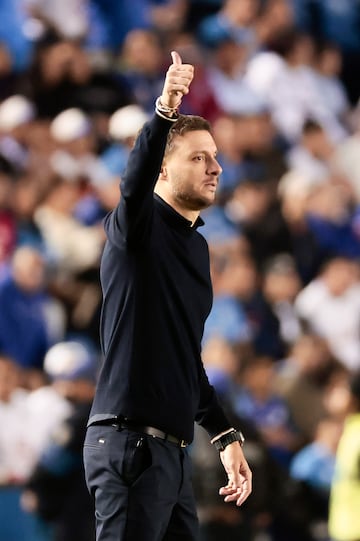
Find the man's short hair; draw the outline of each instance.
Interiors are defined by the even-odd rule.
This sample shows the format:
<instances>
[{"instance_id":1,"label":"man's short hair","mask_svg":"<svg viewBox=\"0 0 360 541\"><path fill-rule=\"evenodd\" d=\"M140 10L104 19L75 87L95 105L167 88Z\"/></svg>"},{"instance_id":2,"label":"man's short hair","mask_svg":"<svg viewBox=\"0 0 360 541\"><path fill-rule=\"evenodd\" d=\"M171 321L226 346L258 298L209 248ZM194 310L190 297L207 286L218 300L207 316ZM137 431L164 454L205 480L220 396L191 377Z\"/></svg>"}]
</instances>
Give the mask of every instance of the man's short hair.
<instances>
[{"instance_id":1,"label":"man's short hair","mask_svg":"<svg viewBox=\"0 0 360 541\"><path fill-rule=\"evenodd\" d=\"M189 132L194 131L204 130L211 133L211 128L210 124L207 120L202 117L195 115L180 115L178 119L172 126L168 134L166 146L165 151L165 156L169 154L173 150L174 146L174 139L178 136L182 136Z\"/></svg>"}]
</instances>

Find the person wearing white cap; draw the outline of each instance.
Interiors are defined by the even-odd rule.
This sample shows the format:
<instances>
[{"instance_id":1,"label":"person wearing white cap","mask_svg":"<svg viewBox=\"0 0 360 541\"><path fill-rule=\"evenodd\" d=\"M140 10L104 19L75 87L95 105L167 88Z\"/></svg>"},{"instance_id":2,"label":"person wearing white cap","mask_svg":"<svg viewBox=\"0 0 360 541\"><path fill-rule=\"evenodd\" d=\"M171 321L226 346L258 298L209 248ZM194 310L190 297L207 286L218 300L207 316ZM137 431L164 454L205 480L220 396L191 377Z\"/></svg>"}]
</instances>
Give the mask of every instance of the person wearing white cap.
<instances>
[{"instance_id":1,"label":"person wearing white cap","mask_svg":"<svg viewBox=\"0 0 360 541\"><path fill-rule=\"evenodd\" d=\"M51 157L51 164L54 171L67 180L76 180L83 176L88 167L87 164L94 160L93 153L95 143L92 124L90 118L81 109L75 108L69 108L58 114L52 121L50 125L50 133L57 147Z\"/></svg>"},{"instance_id":2,"label":"person wearing white cap","mask_svg":"<svg viewBox=\"0 0 360 541\"><path fill-rule=\"evenodd\" d=\"M36 110L34 105L27 97L20 95L13 95L0 103L0 132L4 133L8 133L12 131L16 128L33 120L36 115Z\"/></svg>"},{"instance_id":3,"label":"person wearing white cap","mask_svg":"<svg viewBox=\"0 0 360 541\"><path fill-rule=\"evenodd\" d=\"M29 126L36 118L37 113L36 108L32 101L20 94L15 94L0 102L0 154L4 156L11 164L18 171L26 167L29 159L29 153L25 139Z\"/></svg>"},{"instance_id":4,"label":"person wearing white cap","mask_svg":"<svg viewBox=\"0 0 360 541\"><path fill-rule=\"evenodd\" d=\"M56 116L51 123L50 130L51 134L56 141L60 143L68 143L78 139L89 135L91 131L91 123L88 117L81 109L75 108L70 108L63 111Z\"/></svg>"},{"instance_id":5,"label":"person wearing white cap","mask_svg":"<svg viewBox=\"0 0 360 541\"><path fill-rule=\"evenodd\" d=\"M42 411L33 407L32 432L38 434L37 426L47 424L47 431L42 427L44 439L43 444L33 471L25 484L25 490L22 497L22 503L26 510L35 514L39 520L49 525L54 539L58 541L92 541L94 526L93 507L85 485L82 463L82 444L94 388L98 362L97 353L90 345L76 339L59 342L47 351L44 361L44 369L50 379L50 384L32 393L32 403L42 403ZM63 400L62 415L53 416L53 410L60 405Z\"/></svg>"},{"instance_id":6,"label":"person wearing white cap","mask_svg":"<svg viewBox=\"0 0 360 541\"><path fill-rule=\"evenodd\" d=\"M109 119L109 126L108 131L113 143L102 153L101 160L107 170L113 175L118 177L121 176L125 168L129 153L135 141L135 137L148 119L148 114L138 105L132 104L123 107L114 112Z\"/></svg>"},{"instance_id":7,"label":"person wearing white cap","mask_svg":"<svg viewBox=\"0 0 360 541\"><path fill-rule=\"evenodd\" d=\"M98 183L108 181L109 175L96 156L96 137L95 128L91 117L79 108L70 108L63 111L56 116L51 123L50 128L50 133L57 146L50 159L52 168L57 174L66 179L71 181L85 178L91 182Z\"/></svg>"},{"instance_id":8,"label":"person wearing white cap","mask_svg":"<svg viewBox=\"0 0 360 541\"><path fill-rule=\"evenodd\" d=\"M57 176L34 215L35 221L43 236L47 248L58 268L77 273L97 265L103 245L103 230L95 224L91 226L84 225L75 215L75 210L83 194L82 180L86 179L91 181L94 174L98 174L98 161L94 153L95 142L91 118L79 109L73 108L64 111L54 118L50 127L50 132L58 147L50 157L50 163Z\"/></svg>"}]
</instances>

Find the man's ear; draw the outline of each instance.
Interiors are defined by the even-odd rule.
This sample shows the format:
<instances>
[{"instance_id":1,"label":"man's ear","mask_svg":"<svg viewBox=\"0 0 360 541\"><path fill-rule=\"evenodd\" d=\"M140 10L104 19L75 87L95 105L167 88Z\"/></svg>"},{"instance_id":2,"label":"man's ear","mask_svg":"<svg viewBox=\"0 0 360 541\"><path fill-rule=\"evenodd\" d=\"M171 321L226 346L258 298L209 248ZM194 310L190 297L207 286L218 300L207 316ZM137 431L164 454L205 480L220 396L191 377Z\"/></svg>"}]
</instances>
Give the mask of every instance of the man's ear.
<instances>
[{"instance_id":1,"label":"man's ear","mask_svg":"<svg viewBox=\"0 0 360 541\"><path fill-rule=\"evenodd\" d=\"M167 170L165 166L163 165L160 170L160 178L166 179L167 177Z\"/></svg>"}]
</instances>

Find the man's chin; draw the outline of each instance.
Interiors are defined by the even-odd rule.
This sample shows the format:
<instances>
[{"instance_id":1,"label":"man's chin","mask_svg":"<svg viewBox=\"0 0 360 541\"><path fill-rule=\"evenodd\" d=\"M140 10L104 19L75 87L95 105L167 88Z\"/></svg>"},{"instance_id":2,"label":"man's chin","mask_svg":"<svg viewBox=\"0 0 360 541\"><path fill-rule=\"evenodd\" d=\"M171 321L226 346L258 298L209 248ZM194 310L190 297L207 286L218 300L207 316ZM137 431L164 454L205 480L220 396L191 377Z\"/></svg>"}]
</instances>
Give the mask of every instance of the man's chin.
<instances>
[{"instance_id":1,"label":"man's chin","mask_svg":"<svg viewBox=\"0 0 360 541\"><path fill-rule=\"evenodd\" d=\"M194 203L194 207L193 210L197 210L200 211L205 209L209 207L213 204L215 200L215 196L212 198L203 198L196 201L196 203Z\"/></svg>"},{"instance_id":2,"label":"man's chin","mask_svg":"<svg viewBox=\"0 0 360 541\"><path fill-rule=\"evenodd\" d=\"M216 197L216 192L210 192L203 196L198 198L197 202L199 206L199 210L201 210L207 208L213 204L214 204Z\"/></svg>"},{"instance_id":3,"label":"man's chin","mask_svg":"<svg viewBox=\"0 0 360 541\"><path fill-rule=\"evenodd\" d=\"M215 191L212 195L205 199L204 200L204 204L203 208L207 208L212 205L213 205L216 199L216 194Z\"/></svg>"},{"instance_id":4,"label":"man's chin","mask_svg":"<svg viewBox=\"0 0 360 541\"><path fill-rule=\"evenodd\" d=\"M215 199L215 193L209 195L200 197L189 196L187 197L181 198L181 204L186 206L187 209L193 211L200 211L205 209L209 207L214 203Z\"/></svg>"}]
</instances>

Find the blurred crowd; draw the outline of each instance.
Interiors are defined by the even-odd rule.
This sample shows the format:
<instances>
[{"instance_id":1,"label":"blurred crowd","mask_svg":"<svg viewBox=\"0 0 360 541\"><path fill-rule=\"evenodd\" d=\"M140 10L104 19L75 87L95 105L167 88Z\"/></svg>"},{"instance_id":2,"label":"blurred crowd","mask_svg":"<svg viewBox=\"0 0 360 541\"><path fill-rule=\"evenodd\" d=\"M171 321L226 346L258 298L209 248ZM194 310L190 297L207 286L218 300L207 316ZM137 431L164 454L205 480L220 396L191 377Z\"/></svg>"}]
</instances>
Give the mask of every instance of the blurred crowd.
<instances>
[{"instance_id":1,"label":"blurred crowd","mask_svg":"<svg viewBox=\"0 0 360 541\"><path fill-rule=\"evenodd\" d=\"M225 536L228 541L360 541L359 514L350 507L360 504L360 439L350 428L360 433L360 83L360 7L357 0L55 0L1 0L0 5L0 423L0 537L6 541L91 541L94 515L83 480L81 450L86 421L101 360L98 329L102 297L97 273L105 238L101 219L118 203L120 178L138 131L153 112L174 49L196 69L190 94L183 100L182 113L202 115L211 121L223 171L216 204L204 212L202 232L210 246L214 304L204 331L203 358L210 382L215 386L235 426L241 427L246 437L245 452L254 473L254 493L241 509L224 505L217 493L225 475L203 429L198 429L191 450L194 463L194 485L199 506L202 541L214 541ZM351 442L352 455L344 459L345 437ZM346 510L337 508L346 499Z\"/></svg>"}]
</instances>

